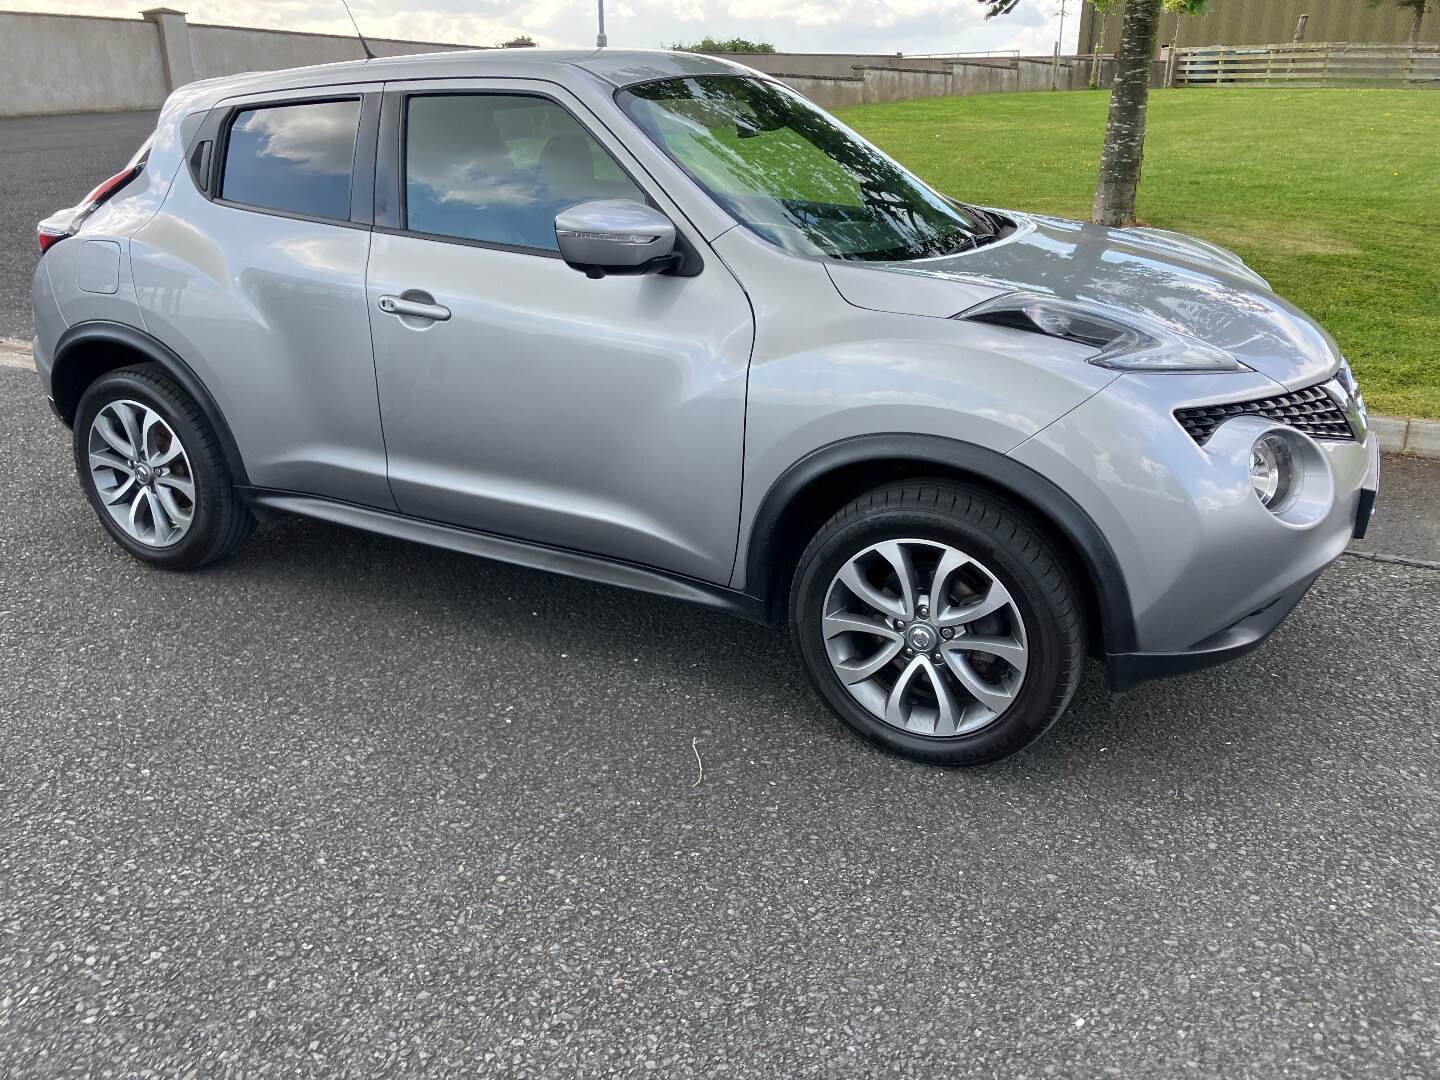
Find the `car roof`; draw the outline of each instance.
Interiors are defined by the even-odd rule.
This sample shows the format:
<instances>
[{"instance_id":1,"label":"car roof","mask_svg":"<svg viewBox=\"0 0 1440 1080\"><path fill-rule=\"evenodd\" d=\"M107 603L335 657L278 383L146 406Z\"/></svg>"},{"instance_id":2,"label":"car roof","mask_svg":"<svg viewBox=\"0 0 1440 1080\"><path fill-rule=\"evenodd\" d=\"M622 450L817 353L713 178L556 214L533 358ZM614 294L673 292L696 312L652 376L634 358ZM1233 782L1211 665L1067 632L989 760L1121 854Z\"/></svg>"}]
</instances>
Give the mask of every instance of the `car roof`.
<instances>
[{"instance_id":1,"label":"car roof","mask_svg":"<svg viewBox=\"0 0 1440 1080\"><path fill-rule=\"evenodd\" d=\"M544 79L563 82L583 72L617 88L657 79L710 74L761 74L749 68L720 58L696 54L657 50L623 50L601 49L573 50L524 48L460 50L375 58L275 71L245 73L189 84L195 96L222 97L268 91L361 82L496 76Z\"/></svg>"}]
</instances>

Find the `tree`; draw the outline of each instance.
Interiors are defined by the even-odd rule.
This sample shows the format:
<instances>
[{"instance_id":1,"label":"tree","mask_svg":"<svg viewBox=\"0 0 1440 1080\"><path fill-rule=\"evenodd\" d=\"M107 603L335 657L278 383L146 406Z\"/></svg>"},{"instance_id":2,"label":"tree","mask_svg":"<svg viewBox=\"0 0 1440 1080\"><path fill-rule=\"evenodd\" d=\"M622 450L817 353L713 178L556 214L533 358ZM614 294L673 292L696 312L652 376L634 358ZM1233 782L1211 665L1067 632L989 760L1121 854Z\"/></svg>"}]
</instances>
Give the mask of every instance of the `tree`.
<instances>
[{"instance_id":1,"label":"tree","mask_svg":"<svg viewBox=\"0 0 1440 1080\"><path fill-rule=\"evenodd\" d=\"M768 42L754 42L740 37L718 40L711 35L707 35L698 42L687 43L677 42L667 47L676 51L700 53L723 53L775 54L776 48Z\"/></svg>"},{"instance_id":2,"label":"tree","mask_svg":"<svg viewBox=\"0 0 1440 1080\"><path fill-rule=\"evenodd\" d=\"M1423 22L1426 14L1428 0L1369 0L1369 6L1374 7L1380 6L1381 2L1392 2L1402 8L1411 10L1413 14L1409 37L1409 43L1414 44L1419 43Z\"/></svg>"},{"instance_id":3,"label":"tree","mask_svg":"<svg viewBox=\"0 0 1440 1080\"><path fill-rule=\"evenodd\" d=\"M536 43L533 38L528 35L520 35L502 43L499 48L531 48L536 47Z\"/></svg>"},{"instance_id":4,"label":"tree","mask_svg":"<svg viewBox=\"0 0 1440 1080\"><path fill-rule=\"evenodd\" d=\"M1095 40L1095 46L1093 52L1091 70L1088 83L1089 90L1099 89L1101 61L1101 54L1108 24L1109 8L1098 11L1100 21L1098 35Z\"/></svg>"},{"instance_id":5,"label":"tree","mask_svg":"<svg viewBox=\"0 0 1440 1080\"><path fill-rule=\"evenodd\" d=\"M1092 210L1092 221L1111 226L1134 224L1136 199L1142 168L1150 78L1162 8L1181 13L1198 14L1206 0L1093 0L1095 8L1102 13L1123 2L1122 26L1096 192ZM988 8L986 19L1014 12L1021 0L978 0Z\"/></svg>"}]
</instances>

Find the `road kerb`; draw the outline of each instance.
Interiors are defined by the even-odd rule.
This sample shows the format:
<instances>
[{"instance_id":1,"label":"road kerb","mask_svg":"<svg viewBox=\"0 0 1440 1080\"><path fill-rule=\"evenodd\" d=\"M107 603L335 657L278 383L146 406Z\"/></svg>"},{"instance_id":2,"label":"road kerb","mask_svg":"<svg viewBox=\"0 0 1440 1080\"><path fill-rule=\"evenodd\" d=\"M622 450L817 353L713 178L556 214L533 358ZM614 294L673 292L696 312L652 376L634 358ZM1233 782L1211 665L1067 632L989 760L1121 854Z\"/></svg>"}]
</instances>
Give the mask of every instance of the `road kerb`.
<instances>
[{"instance_id":1,"label":"road kerb","mask_svg":"<svg viewBox=\"0 0 1440 1080\"><path fill-rule=\"evenodd\" d=\"M1440 421L1426 419L1379 416L1372 414L1369 418L1370 428L1379 435L1382 451L1386 453L1404 453L1425 458L1440 459Z\"/></svg>"},{"instance_id":2,"label":"road kerb","mask_svg":"<svg viewBox=\"0 0 1440 1080\"><path fill-rule=\"evenodd\" d=\"M0 366L34 369L30 343L13 339L0 338Z\"/></svg>"}]
</instances>

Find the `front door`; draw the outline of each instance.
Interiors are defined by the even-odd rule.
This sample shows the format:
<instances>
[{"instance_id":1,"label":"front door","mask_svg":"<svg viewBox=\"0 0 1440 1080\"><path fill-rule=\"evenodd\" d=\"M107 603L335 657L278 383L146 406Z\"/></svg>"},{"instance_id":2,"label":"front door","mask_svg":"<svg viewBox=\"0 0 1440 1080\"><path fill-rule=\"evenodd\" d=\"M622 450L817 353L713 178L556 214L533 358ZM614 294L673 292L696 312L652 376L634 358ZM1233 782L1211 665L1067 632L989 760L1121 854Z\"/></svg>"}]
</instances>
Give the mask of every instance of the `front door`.
<instances>
[{"instance_id":1,"label":"front door","mask_svg":"<svg viewBox=\"0 0 1440 1080\"><path fill-rule=\"evenodd\" d=\"M399 195L389 229L377 221L368 267L367 291L391 490L404 514L642 564L714 582L727 581L734 559L740 494L746 378L754 328L748 301L732 275L707 248L697 276L610 276L593 281L559 259L552 222L557 210L591 198L647 198L608 132L598 136L578 120L579 103L522 92L430 87L423 91L387 90L380 142L399 159L377 172L380 206ZM702 243L658 192L648 192L695 246Z\"/></svg>"}]
</instances>

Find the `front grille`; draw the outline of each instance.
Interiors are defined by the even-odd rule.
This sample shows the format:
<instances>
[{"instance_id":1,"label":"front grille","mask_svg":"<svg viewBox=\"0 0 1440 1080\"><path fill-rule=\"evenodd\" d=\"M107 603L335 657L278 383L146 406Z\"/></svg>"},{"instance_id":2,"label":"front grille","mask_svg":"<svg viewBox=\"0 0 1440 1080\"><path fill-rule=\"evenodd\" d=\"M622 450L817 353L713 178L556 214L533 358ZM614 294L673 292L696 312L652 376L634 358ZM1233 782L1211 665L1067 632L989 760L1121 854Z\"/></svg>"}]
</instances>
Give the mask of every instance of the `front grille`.
<instances>
[{"instance_id":1,"label":"front grille","mask_svg":"<svg viewBox=\"0 0 1440 1080\"><path fill-rule=\"evenodd\" d=\"M1355 435L1341 406L1322 386L1316 385L1298 391L1269 398L1177 410L1174 416L1199 445L1204 445L1221 423L1235 416L1248 415L1260 416L1292 427L1317 439L1354 441Z\"/></svg>"}]
</instances>

